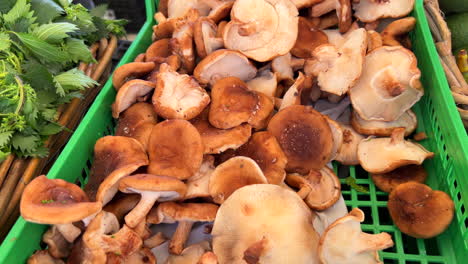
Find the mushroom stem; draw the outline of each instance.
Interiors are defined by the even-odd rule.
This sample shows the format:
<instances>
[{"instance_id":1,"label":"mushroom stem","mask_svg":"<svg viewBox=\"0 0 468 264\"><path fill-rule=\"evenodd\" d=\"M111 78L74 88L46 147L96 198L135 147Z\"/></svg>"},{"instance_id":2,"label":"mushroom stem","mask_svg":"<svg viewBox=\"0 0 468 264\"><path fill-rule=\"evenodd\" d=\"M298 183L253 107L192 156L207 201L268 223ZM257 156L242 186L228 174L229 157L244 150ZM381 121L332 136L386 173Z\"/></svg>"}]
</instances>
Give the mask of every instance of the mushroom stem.
<instances>
[{"instance_id":1,"label":"mushroom stem","mask_svg":"<svg viewBox=\"0 0 468 264\"><path fill-rule=\"evenodd\" d=\"M174 234L171 240L169 245L169 249L170 253L177 255L181 254L184 248L185 243L187 240L191 231L194 222L190 221L180 221Z\"/></svg>"},{"instance_id":2,"label":"mushroom stem","mask_svg":"<svg viewBox=\"0 0 468 264\"><path fill-rule=\"evenodd\" d=\"M167 239L162 232L158 232L158 233L149 238L144 241L144 246L150 249L154 248L164 243Z\"/></svg>"},{"instance_id":3,"label":"mushroom stem","mask_svg":"<svg viewBox=\"0 0 468 264\"><path fill-rule=\"evenodd\" d=\"M146 216L153 206L155 202L159 199L160 195L161 194L149 192L141 192L141 198L140 200L133 210L128 213L125 217L125 221L127 225L131 228L135 228Z\"/></svg>"},{"instance_id":4,"label":"mushroom stem","mask_svg":"<svg viewBox=\"0 0 468 264\"><path fill-rule=\"evenodd\" d=\"M250 22L246 23L239 27L238 31L239 35L244 36L249 36L253 34L257 31L257 22L255 21Z\"/></svg>"},{"instance_id":5,"label":"mushroom stem","mask_svg":"<svg viewBox=\"0 0 468 264\"><path fill-rule=\"evenodd\" d=\"M71 223L66 223L68 224L58 224L54 226L56 226L58 230L68 242L73 243L76 238L81 234L81 230L77 227L75 226Z\"/></svg>"},{"instance_id":6,"label":"mushroom stem","mask_svg":"<svg viewBox=\"0 0 468 264\"><path fill-rule=\"evenodd\" d=\"M394 245L393 241L391 237L388 233L383 232L378 234L370 234L362 232L360 235L360 240L364 243L360 243L357 249L359 253L363 253L364 252L382 250L393 246Z\"/></svg>"},{"instance_id":7,"label":"mushroom stem","mask_svg":"<svg viewBox=\"0 0 468 264\"><path fill-rule=\"evenodd\" d=\"M404 141L405 130L404 126L403 128L396 128L392 131L391 138L391 144L396 144L400 143Z\"/></svg>"},{"instance_id":8,"label":"mushroom stem","mask_svg":"<svg viewBox=\"0 0 468 264\"><path fill-rule=\"evenodd\" d=\"M159 12L155 13L154 17L155 19L158 23L159 24L167 20L167 19L163 13Z\"/></svg>"}]
</instances>

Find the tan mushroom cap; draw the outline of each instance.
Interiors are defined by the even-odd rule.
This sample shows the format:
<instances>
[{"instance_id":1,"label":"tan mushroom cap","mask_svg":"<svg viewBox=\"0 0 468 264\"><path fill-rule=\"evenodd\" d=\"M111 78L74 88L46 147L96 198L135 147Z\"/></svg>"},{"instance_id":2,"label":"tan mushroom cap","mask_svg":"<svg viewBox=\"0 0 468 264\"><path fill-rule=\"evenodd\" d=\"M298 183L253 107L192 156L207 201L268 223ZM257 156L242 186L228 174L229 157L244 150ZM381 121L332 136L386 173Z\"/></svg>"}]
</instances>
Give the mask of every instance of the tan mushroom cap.
<instances>
[{"instance_id":1,"label":"tan mushroom cap","mask_svg":"<svg viewBox=\"0 0 468 264\"><path fill-rule=\"evenodd\" d=\"M217 23L221 20L229 16L232 7L234 3L234 0L204 0L211 8L211 10L208 16L211 19L216 23Z\"/></svg>"},{"instance_id":2,"label":"tan mushroom cap","mask_svg":"<svg viewBox=\"0 0 468 264\"><path fill-rule=\"evenodd\" d=\"M286 170L292 172L307 173L312 169L321 169L330 161L331 153L333 146L333 137L329 126L325 118L311 107L299 105L292 105L278 112L271 120L268 125L268 131L275 136L279 143L288 160Z\"/></svg>"},{"instance_id":3,"label":"tan mushroom cap","mask_svg":"<svg viewBox=\"0 0 468 264\"><path fill-rule=\"evenodd\" d=\"M214 162L214 157L210 155L205 155L203 162L198 172L193 176L188 179L186 183L187 187L187 191L184 197L185 200L199 197L203 198L207 197L211 197L209 190L209 183L211 176L215 169Z\"/></svg>"},{"instance_id":4,"label":"tan mushroom cap","mask_svg":"<svg viewBox=\"0 0 468 264\"><path fill-rule=\"evenodd\" d=\"M32 255L28 258L27 263L28 264L64 264L66 263L62 260L51 256L47 250L38 250Z\"/></svg>"},{"instance_id":5,"label":"tan mushroom cap","mask_svg":"<svg viewBox=\"0 0 468 264\"><path fill-rule=\"evenodd\" d=\"M254 91L262 93L268 96L273 97L276 95L278 82L277 79L277 75L276 73L272 73L269 69L265 69L257 72L257 76L253 79L247 82L246 83L249 89L253 90Z\"/></svg>"},{"instance_id":6,"label":"tan mushroom cap","mask_svg":"<svg viewBox=\"0 0 468 264\"><path fill-rule=\"evenodd\" d=\"M200 84L207 84L214 85L219 80L226 77L236 77L244 81L252 80L257 75L257 70L253 64L241 53L233 50L221 49L213 52L207 56L195 67L193 75L198 80Z\"/></svg>"},{"instance_id":7,"label":"tan mushroom cap","mask_svg":"<svg viewBox=\"0 0 468 264\"><path fill-rule=\"evenodd\" d=\"M198 56L201 58L204 58L216 50L220 49L224 47L224 43L222 38L216 37L217 30L217 26L214 21L206 17L202 17L198 19L194 25L194 39Z\"/></svg>"},{"instance_id":8,"label":"tan mushroom cap","mask_svg":"<svg viewBox=\"0 0 468 264\"><path fill-rule=\"evenodd\" d=\"M191 245L187 247L182 251L180 255L169 255L168 260L167 258L166 264L197 264L197 263L204 253L211 249L210 245L208 241L204 241L199 243Z\"/></svg>"},{"instance_id":9,"label":"tan mushroom cap","mask_svg":"<svg viewBox=\"0 0 468 264\"><path fill-rule=\"evenodd\" d=\"M371 174L371 177L375 185L381 190L389 193L399 185L408 182L412 181L420 183L424 183L427 177L427 173L423 166L419 165L406 165L408 166L403 166L389 172L381 174Z\"/></svg>"},{"instance_id":10,"label":"tan mushroom cap","mask_svg":"<svg viewBox=\"0 0 468 264\"><path fill-rule=\"evenodd\" d=\"M209 112L208 108L198 116L190 121L197 129L201 136L204 148L204 154L218 154L223 152L229 149L236 149L248 141L251 135L252 127L248 124L242 124L238 126L228 129L219 129L213 126L209 122L208 118Z\"/></svg>"},{"instance_id":11,"label":"tan mushroom cap","mask_svg":"<svg viewBox=\"0 0 468 264\"><path fill-rule=\"evenodd\" d=\"M102 209L102 202L90 202L84 191L76 185L60 179L48 179L45 175L41 175L30 182L25 188L21 198L20 207L21 216L27 221L36 223L47 224L66 224L79 221L85 218L97 213Z\"/></svg>"},{"instance_id":12,"label":"tan mushroom cap","mask_svg":"<svg viewBox=\"0 0 468 264\"><path fill-rule=\"evenodd\" d=\"M153 129L149 143L148 151L150 160L148 168L148 173L162 175L172 176L181 179L187 179L194 175L200 168L203 158L203 154L204 148L200 134L194 126L190 122L183 120L167 120L157 124Z\"/></svg>"},{"instance_id":13,"label":"tan mushroom cap","mask_svg":"<svg viewBox=\"0 0 468 264\"><path fill-rule=\"evenodd\" d=\"M166 64L162 64L157 75L156 89L153 95L152 100L156 113L161 116L167 119L183 119L188 120L198 116L209 103L210 101L210 97L204 89L200 87L196 80L192 77L186 74L180 74L170 69L170 66Z\"/></svg>"},{"instance_id":14,"label":"tan mushroom cap","mask_svg":"<svg viewBox=\"0 0 468 264\"><path fill-rule=\"evenodd\" d=\"M102 202L103 205L107 204L118 191L118 183L121 178L131 174L139 168L148 165L148 157L144 148L138 141L132 138L116 136L107 136L97 140L94 150L94 161L90 178L84 189L90 199Z\"/></svg>"},{"instance_id":15,"label":"tan mushroom cap","mask_svg":"<svg viewBox=\"0 0 468 264\"><path fill-rule=\"evenodd\" d=\"M118 91L122 85L126 83L128 79L133 78L138 78L143 76L149 73L154 69L156 65L152 62L132 62L123 65L119 67L114 71L112 79L113 84L114 88Z\"/></svg>"},{"instance_id":16,"label":"tan mushroom cap","mask_svg":"<svg viewBox=\"0 0 468 264\"><path fill-rule=\"evenodd\" d=\"M219 208L212 231L213 241L213 251L218 258L219 263L264 263L275 264L294 263L319 263L317 257L316 250L319 238L311 223L313 219L312 212L295 193L280 186L268 184L256 184L243 187L234 192Z\"/></svg>"},{"instance_id":17,"label":"tan mushroom cap","mask_svg":"<svg viewBox=\"0 0 468 264\"><path fill-rule=\"evenodd\" d=\"M145 53L145 61L152 61L152 59L157 58L164 58L168 57L172 54L169 43L170 43L170 39L169 38L165 38L156 41L151 44L147 49Z\"/></svg>"},{"instance_id":18,"label":"tan mushroom cap","mask_svg":"<svg viewBox=\"0 0 468 264\"><path fill-rule=\"evenodd\" d=\"M257 61L262 62L268 61L277 56L284 55L290 51L296 41L298 30L298 10L290 0L237 0L231 10L231 20L227 25L223 37L225 45L228 49L238 50L248 57Z\"/></svg>"},{"instance_id":19,"label":"tan mushroom cap","mask_svg":"<svg viewBox=\"0 0 468 264\"><path fill-rule=\"evenodd\" d=\"M116 96L115 101L112 106L112 114L114 118L119 118L120 113L124 111L137 102L139 97L145 96L155 89L155 85L153 82L149 82L144 80L135 79L127 82L120 88Z\"/></svg>"},{"instance_id":20,"label":"tan mushroom cap","mask_svg":"<svg viewBox=\"0 0 468 264\"><path fill-rule=\"evenodd\" d=\"M361 166L367 171L371 173L385 173L393 170L399 167L412 164L420 165L427 158L433 158L434 153L427 151L422 145L404 140L404 128L396 128L390 137L384 138L369 138L361 141L358 147L358 156Z\"/></svg>"},{"instance_id":21,"label":"tan mushroom cap","mask_svg":"<svg viewBox=\"0 0 468 264\"><path fill-rule=\"evenodd\" d=\"M167 16L170 20L170 18L175 18L182 17L188 13L191 9L195 9L199 12L201 16L205 16L209 14L209 6L206 5L203 1L195 0L188 0L184 1L176 0L169 0L167 4Z\"/></svg>"},{"instance_id":22,"label":"tan mushroom cap","mask_svg":"<svg viewBox=\"0 0 468 264\"><path fill-rule=\"evenodd\" d=\"M337 156L343 144L343 140L344 136L343 134L344 130L340 124L336 121L332 119L327 116L324 116L326 119L330 127L332 133L333 139L333 146L331 154L331 159L334 160Z\"/></svg>"},{"instance_id":23,"label":"tan mushroom cap","mask_svg":"<svg viewBox=\"0 0 468 264\"><path fill-rule=\"evenodd\" d=\"M353 107L363 119L368 120L393 121L397 119L405 112L411 108L422 96L424 92L419 79L421 74L417 66L417 60L414 54L408 50L400 46L383 46L374 50L365 57L362 76L357 82L355 86L350 89L350 97Z\"/></svg>"},{"instance_id":24,"label":"tan mushroom cap","mask_svg":"<svg viewBox=\"0 0 468 264\"><path fill-rule=\"evenodd\" d=\"M310 16L316 18L321 17L326 14L336 9L337 1L335 0L325 0L313 5L310 9L310 13L309 11Z\"/></svg>"},{"instance_id":25,"label":"tan mushroom cap","mask_svg":"<svg viewBox=\"0 0 468 264\"><path fill-rule=\"evenodd\" d=\"M236 190L246 185L266 183L268 182L261 169L253 159L241 156L237 156L232 158L217 166L214 172L212 173L209 184L209 190L214 202L221 204Z\"/></svg>"},{"instance_id":26,"label":"tan mushroom cap","mask_svg":"<svg viewBox=\"0 0 468 264\"><path fill-rule=\"evenodd\" d=\"M354 15L362 22L372 22L382 18L396 18L403 17L409 14L413 9L415 1L413 0L391 0L385 1L365 0L361 0L358 2L353 2L353 8L355 11Z\"/></svg>"},{"instance_id":27,"label":"tan mushroom cap","mask_svg":"<svg viewBox=\"0 0 468 264\"><path fill-rule=\"evenodd\" d=\"M133 105L121 114L117 124L115 136L124 136L133 138L137 140L141 143L145 150L147 149L150 133L151 135L152 128L157 122L157 116L151 104L144 102L140 102Z\"/></svg>"},{"instance_id":28,"label":"tan mushroom cap","mask_svg":"<svg viewBox=\"0 0 468 264\"><path fill-rule=\"evenodd\" d=\"M330 44L325 44L318 47L313 51L313 54L316 59L316 62L308 61L306 67L306 73L310 73L318 77L318 82L321 89L323 91L339 95L345 94L358 80L362 72L362 67L367 47L367 33L365 29L358 29L353 31L345 37L341 46L336 47Z\"/></svg>"},{"instance_id":29,"label":"tan mushroom cap","mask_svg":"<svg viewBox=\"0 0 468 264\"><path fill-rule=\"evenodd\" d=\"M326 34L322 31L314 28L313 24L310 21L303 17L299 17L298 28L298 36L296 42L294 46L290 52L293 56L301 58L309 58L313 56L313 52L315 48L323 44L328 44L328 38Z\"/></svg>"},{"instance_id":30,"label":"tan mushroom cap","mask_svg":"<svg viewBox=\"0 0 468 264\"><path fill-rule=\"evenodd\" d=\"M327 228L320 240L318 251L321 263L328 264L370 263L381 264L377 251L392 247L394 244L390 235L384 232L377 234L369 234L361 231L360 222L364 222L364 214L359 208L355 208L345 216L337 220Z\"/></svg>"},{"instance_id":31,"label":"tan mushroom cap","mask_svg":"<svg viewBox=\"0 0 468 264\"><path fill-rule=\"evenodd\" d=\"M258 164L267 180L271 184L280 184L283 182L286 175L285 170L287 159L284 153L276 139L270 132L266 131L254 133L248 142L236 150L236 155L248 157L254 160Z\"/></svg>"},{"instance_id":32,"label":"tan mushroom cap","mask_svg":"<svg viewBox=\"0 0 468 264\"><path fill-rule=\"evenodd\" d=\"M351 127L347 125L341 124L343 130L343 134L342 143L334 159L344 165L358 165L359 161L357 151L358 153L358 147L360 142L366 138L358 133Z\"/></svg>"},{"instance_id":33,"label":"tan mushroom cap","mask_svg":"<svg viewBox=\"0 0 468 264\"><path fill-rule=\"evenodd\" d=\"M218 264L218 259L216 255L213 252L209 251L207 252L206 252L201 256L199 260L196 264Z\"/></svg>"},{"instance_id":34,"label":"tan mushroom cap","mask_svg":"<svg viewBox=\"0 0 468 264\"><path fill-rule=\"evenodd\" d=\"M262 130L266 128L270 119L271 119L275 105L274 104L273 98L270 97L262 93L256 93L258 99L258 103L252 115L249 119L248 122L251 126L257 130Z\"/></svg>"},{"instance_id":35,"label":"tan mushroom cap","mask_svg":"<svg viewBox=\"0 0 468 264\"><path fill-rule=\"evenodd\" d=\"M395 128L401 127L405 128L405 136L409 136L410 134L414 132L417 127L418 122L415 114L412 110L408 110L400 116L397 120L385 122L386 121L370 121L362 119L357 112L353 111L351 118L351 124L355 130L361 134L365 135L386 136L390 136Z\"/></svg>"},{"instance_id":36,"label":"tan mushroom cap","mask_svg":"<svg viewBox=\"0 0 468 264\"><path fill-rule=\"evenodd\" d=\"M452 221L454 214L454 205L453 201L449 195L443 191L433 190L428 186L424 184L415 182L409 182L398 185L390 194L388 204L389 213L396 226L404 233L415 238L422 238L426 239L434 237L445 231Z\"/></svg>"}]
</instances>

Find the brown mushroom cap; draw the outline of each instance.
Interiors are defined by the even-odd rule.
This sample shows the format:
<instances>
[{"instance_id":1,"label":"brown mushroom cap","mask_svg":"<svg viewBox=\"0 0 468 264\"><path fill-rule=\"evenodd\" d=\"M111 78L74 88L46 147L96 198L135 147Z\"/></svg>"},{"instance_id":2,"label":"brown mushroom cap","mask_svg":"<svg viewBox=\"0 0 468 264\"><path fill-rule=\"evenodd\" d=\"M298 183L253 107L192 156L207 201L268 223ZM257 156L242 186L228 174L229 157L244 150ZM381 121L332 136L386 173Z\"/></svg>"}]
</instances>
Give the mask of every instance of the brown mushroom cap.
<instances>
[{"instance_id":1,"label":"brown mushroom cap","mask_svg":"<svg viewBox=\"0 0 468 264\"><path fill-rule=\"evenodd\" d=\"M42 241L48 245L47 249L50 255L57 259L64 258L68 257L71 251L72 245L72 244L68 242L60 232L57 227L57 226L54 225L49 228L44 234L42 238Z\"/></svg>"},{"instance_id":2,"label":"brown mushroom cap","mask_svg":"<svg viewBox=\"0 0 468 264\"><path fill-rule=\"evenodd\" d=\"M32 255L28 258L27 264L64 264L65 262L60 259L52 257L47 250L38 250Z\"/></svg>"},{"instance_id":3,"label":"brown mushroom cap","mask_svg":"<svg viewBox=\"0 0 468 264\"><path fill-rule=\"evenodd\" d=\"M416 19L413 17L408 17L399 19L387 25L387 26L381 33L383 45L394 46L405 46L404 41L405 37L407 37L409 32L413 30L416 24Z\"/></svg>"},{"instance_id":4,"label":"brown mushroom cap","mask_svg":"<svg viewBox=\"0 0 468 264\"><path fill-rule=\"evenodd\" d=\"M148 149L150 161L148 168L148 173L162 175L172 176L181 179L187 179L194 175L200 168L203 158L203 152L204 148L200 134L194 126L190 122L183 120L167 120L157 124L153 129L149 143Z\"/></svg>"},{"instance_id":5,"label":"brown mushroom cap","mask_svg":"<svg viewBox=\"0 0 468 264\"><path fill-rule=\"evenodd\" d=\"M148 94L155 89L155 83L142 80L136 79L127 82L120 88L117 94L115 101L112 106L112 114L114 118L118 118L121 112L125 111L125 110L138 101L138 98L144 96Z\"/></svg>"},{"instance_id":6,"label":"brown mushroom cap","mask_svg":"<svg viewBox=\"0 0 468 264\"><path fill-rule=\"evenodd\" d=\"M357 151L358 153L358 147L360 142L365 139L365 137L356 132L353 128L347 125L341 124L343 130L342 143L334 159L344 165L358 165L359 161Z\"/></svg>"},{"instance_id":7,"label":"brown mushroom cap","mask_svg":"<svg viewBox=\"0 0 468 264\"><path fill-rule=\"evenodd\" d=\"M403 17L407 15L413 10L415 0L391 0L385 1L365 0L361 0L358 2L353 2L353 8L355 11L354 15L362 22L372 22L382 18L396 18Z\"/></svg>"},{"instance_id":8,"label":"brown mushroom cap","mask_svg":"<svg viewBox=\"0 0 468 264\"><path fill-rule=\"evenodd\" d=\"M403 233L416 238L429 238L437 236L445 230L451 222L454 214L454 204L450 196L444 192L432 189L427 185L415 182L409 182L398 185L390 194L388 204L390 215L395 224Z\"/></svg>"},{"instance_id":9,"label":"brown mushroom cap","mask_svg":"<svg viewBox=\"0 0 468 264\"><path fill-rule=\"evenodd\" d=\"M222 38L216 37L217 30L217 26L214 21L207 17L200 17L194 25L194 39L198 56L201 58L204 58L216 50L220 49L224 47L224 43Z\"/></svg>"},{"instance_id":10,"label":"brown mushroom cap","mask_svg":"<svg viewBox=\"0 0 468 264\"><path fill-rule=\"evenodd\" d=\"M147 49L145 53L146 54L145 59L145 61L152 61L152 59L157 58L164 58L168 57L172 54L169 46L170 40L169 38L165 38L156 41L151 44Z\"/></svg>"},{"instance_id":11,"label":"brown mushroom cap","mask_svg":"<svg viewBox=\"0 0 468 264\"><path fill-rule=\"evenodd\" d=\"M193 43L193 25L200 15L196 12L192 15L187 15L185 19L174 24L174 31L172 35L172 39L170 41L170 47L173 53L178 56L181 62L181 67L188 73L192 73L195 66L195 49Z\"/></svg>"},{"instance_id":12,"label":"brown mushroom cap","mask_svg":"<svg viewBox=\"0 0 468 264\"><path fill-rule=\"evenodd\" d=\"M264 62L270 60L274 57L288 53L295 44L298 32L298 11L294 4L288 0L237 0L231 10L231 20L226 26L223 37L225 45L228 49L237 50L241 52L248 57L257 61Z\"/></svg>"},{"instance_id":13,"label":"brown mushroom cap","mask_svg":"<svg viewBox=\"0 0 468 264\"><path fill-rule=\"evenodd\" d=\"M409 110L404 113L399 118L394 121L387 121L389 122L381 121L376 121L366 120L362 119L356 111L353 111L351 118L351 124L355 130L361 134L367 135L384 136L390 136L393 130L400 127L405 127L405 136L409 136L416 129L418 124L416 114L411 110Z\"/></svg>"},{"instance_id":14,"label":"brown mushroom cap","mask_svg":"<svg viewBox=\"0 0 468 264\"><path fill-rule=\"evenodd\" d=\"M371 173L385 173L393 170L399 167L412 164L420 165L426 158L430 158L434 156L434 153L430 152L420 145L412 142L404 140L404 136L405 128L399 128L394 130L391 137L383 138L370 138L362 140L359 144L358 149L358 158L362 167L367 171Z\"/></svg>"},{"instance_id":15,"label":"brown mushroom cap","mask_svg":"<svg viewBox=\"0 0 468 264\"><path fill-rule=\"evenodd\" d=\"M287 162L287 159L275 137L267 131L254 133L248 142L239 148L236 152L237 155L251 158L257 163L262 170L269 184L279 184L283 182L286 174L284 170Z\"/></svg>"},{"instance_id":16,"label":"brown mushroom cap","mask_svg":"<svg viewBox=\"0 0 468 264\"><path fill-rule=\"evenodd\" d=\"M311 107L299 105L292 105L278 112L271 120L268 125L268 131L276 137L288 160L286 170L294 172L305 173L312 169L322 169L330 160L331 153L333 146L333 137L329 126L325 118Z\"/></svg>"},{"instance_id":17,"label":"brown mushroom cap","mask_svg":"<svg viewBox=\"0 0 468 264\"><path fill-rule=\"evenodd\" d=\"M213 52L207 56L195 67L193 75L201 84L209 84L214 85L219 80L226 77L236 77L244 81L252 80L257 75L257 70L253 64L241 53L233 50L221 49Z\"/></svg>"},{"instance_id":18,"label":"brown mushroom cap","mask_svg":"<svg viewBox=\"0 0 468 264\"><path fill-rule=\"evenodd\" d=\"M225 162L217 166L210 179L209 190L214 202L221 204L236 190L246 185L266 183L268 182L261 169L253 159L241 156L237 156L228 160Z\"/></svg>"},{"instance_id":19,"label":"brown mushroom cap","mask_svg":"<svg viewBox=\"0 0 468 264\"><path fill-rule=\"evenodd\" d=\"M315 48L323 44L328 44L328 39L327 35L320 30L314 28L310 21L303 17L299 17L298 28L298 36L296 42L294 46L291 50L291 54L297 57L302 58L309 58L313 56L312 52L313 52Z\"/></svg>"},{"instance_id":20,"label":"brown mushroom cap","mask_svg":"<svg viewBox=\"0 0 468 264\"><path fill-rule=\"evenodd\" d=\"M170 66L166 64L162 64L157 75L156 89L153 95L152 100L156 113L161 116L167 119L182 119L189 120L200 114L203 110L210 102L210 98L207 92L202 88L199 85L195 79L185 74L180 74L170 69Z\"/></svg>"},{"instance_id":21,"label":"brown mushroom cap","mask_svg":"<svg viewBox=\"0 0 468 264\"><path fill-rule=\"evenodd\" d=\"M273 114L274 106L274 102L272 98L262 93L256 93L258 99L258 103L251 117L249 118L248 123L254 128L257 130L261 130L265 129L269 121Z\"/></svg>"},{"instance_id":22,"label":"brown mushroom cap","mask_svg":"<svg viewBox=\"0 0 468 264\"><path fill-rule=\"evenodd\" d=\"M364 221L364 214L359 208L355 208L345 216L337 220L326 229L325 233L321 237L318 249L318 253L321 263L327 264L356 263L373 263L378 264L383 263L379 260L378 251L394 246L391 236L387 233L383 232L378 234L370 234L362 232L359 223Z\"/></svg>"},{"instance_id":23,"label":"brown mushroom cap","mask_svg":"<svg viewBox=\"0 0 468 264\"><path fill-rule=\"evenodd\" d=\"M242 145L247 142L251 135L251 126L248 124L242 124L238 126L228 129L219 129L213 126L209 122L208 117L209 113L209 109L207 109L198 116L190 121L197 129L201 136L202 141L204 146L204 154L218 154L228 149L236 149Z\"/></svg>"},{"instance_id":24,"label":"brown mushroom cap","mask_svg":"<svg viewBox=\"0 0 468 264\"><path fill-rule=\"evenodd\" d=\"M338 21L339 31L342 33L346 33L350 28L353 21L352 20L352 16L351 1L349 0L338 0L338 3L336 7L336 12L338 19L339 23Z\"/></svg>"},{"instance_id":25,"label":"brown mushroom cap","mask_svg":"<svg viewBox=\"0 0 468 264\"><path fill-rule=\"evenodd\" d=\"M407 182L412 181L420 183L424 183L427 177L427 173L423 166L419 165L406 165L408 166L403 166L389 172L381 174L371 174L371 177L375 185L381 190L385 192L389 193L399 185Z\"/></svg>"},{"instance_id":26,"label":"brown mushroom cap","mask_svg":"<svg viewBox=\"0 0 468 264\"><path fill-rule=\"evenodd\" d=\"M114 72L112 79L113 84L114 88L118 91L122 85L127 82L128 78L136 78L141 77L149 73L154 69L156 65L152 62L131 62L133 63L128 63L121 66L117 68Z\"/></svg>"}]
</instances>

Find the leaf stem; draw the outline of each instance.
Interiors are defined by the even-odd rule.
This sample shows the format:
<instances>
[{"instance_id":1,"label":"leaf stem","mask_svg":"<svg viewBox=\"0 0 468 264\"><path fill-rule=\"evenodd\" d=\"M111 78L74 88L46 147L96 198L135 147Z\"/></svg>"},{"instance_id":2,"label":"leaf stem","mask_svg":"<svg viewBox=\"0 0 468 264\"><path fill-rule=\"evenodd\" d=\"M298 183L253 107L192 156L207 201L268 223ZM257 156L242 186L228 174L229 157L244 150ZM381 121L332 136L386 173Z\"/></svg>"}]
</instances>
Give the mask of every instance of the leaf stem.
<instances>
[{"instance_id":1,"label":"leaf stem","mask_svg":"<svg viewBox=\"0 0 468 264\"><path fill-rule=\"evenodd\" d=\"M15 111L15 114L19 114L19 112L20 112L24 102L24 86L22 80L17 76L15 76L15 79L17 83L18 84L20 97L19 102Z\"/></svg>"}]
</instances>

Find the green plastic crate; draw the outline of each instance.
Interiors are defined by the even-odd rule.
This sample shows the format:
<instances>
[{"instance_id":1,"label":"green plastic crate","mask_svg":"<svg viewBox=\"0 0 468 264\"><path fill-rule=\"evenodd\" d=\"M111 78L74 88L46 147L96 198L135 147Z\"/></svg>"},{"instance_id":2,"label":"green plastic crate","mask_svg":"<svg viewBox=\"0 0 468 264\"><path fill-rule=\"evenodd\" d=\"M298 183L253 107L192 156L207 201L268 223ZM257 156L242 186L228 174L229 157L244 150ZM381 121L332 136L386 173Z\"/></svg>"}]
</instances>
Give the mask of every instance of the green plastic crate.
<instances>
[{"instance_id":1,"label":"green plastic crate","mask_svg":"<svg viewBox=\"0 0 468 264\"><path fill-rule=\"evenodd\" d=\"M435 157L425 162L425 166L429 173L428 184L434 188L447 192L454 199L456 211L455 217L448 230L436 238L427 240L414 239L403 234L393 225L386 207L388 198L386 193L377 190L366 172L359 167L346 167L358 183L369 188L369 194L358 193L344 184L342 192L349 208L359 207L366 213L366 219L362 226L363 230L373 233L380 232L389 232L395 241L395 246L379 253L385 263L443 263L448 264L468 262L468 214L466 210L468 205L468 181L463 172L468 172L467 153L462 142L462 132L456 123L457 113L447 108L454 103L450 93L447 89L442 89L444 82L442 69L436 67L438 60L422 5L422 0L417 0L414 16L419 21L412 35L414 51L418 58L426 93L420 102L413 108L417 115L419 122L417 131L423 131L430 137L421 143L435 153ZM115 92L109 79L104 87L48 174L48 178L61 178L81 185L85 184L91 166L94 145L97 139L114 132L115 122L111 116L111 104L114 100ZM41 248L41 237L48 226L29 223L20 217L0 247L0 264L24 263L34 251ZM151 42L153 19L155 4L152 0L146 0L147 12L147 20L134 42L119 64L129 63L140 53L144 52Z\"/></svg>"}]
</instances>

